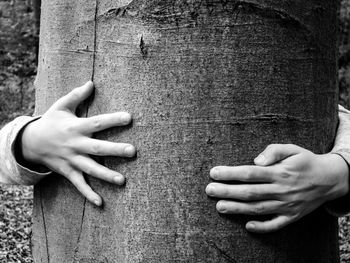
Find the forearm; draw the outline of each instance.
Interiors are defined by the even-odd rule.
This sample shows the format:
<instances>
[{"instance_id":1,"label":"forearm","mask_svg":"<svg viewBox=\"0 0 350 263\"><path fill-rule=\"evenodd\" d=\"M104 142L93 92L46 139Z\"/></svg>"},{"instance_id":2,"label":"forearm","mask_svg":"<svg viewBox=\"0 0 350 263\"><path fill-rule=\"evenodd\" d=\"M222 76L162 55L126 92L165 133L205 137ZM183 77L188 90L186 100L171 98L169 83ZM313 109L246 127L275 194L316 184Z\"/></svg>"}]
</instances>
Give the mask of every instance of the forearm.
<instances>
[{"instance_id":1,"label":"forearm","mask_svg":"<svg viewBox=\"0 0 350 263\"><path fill-rule=\"evenodd\" d=\"M350 153L350 111L339 105L339 123L333 149L331 152L337 154L343 158L343 160L347 165L348 178L346 183L349 185L349 175ZM334 215L341 216L350 212L350 196L349 191L340 198L326 204L327 210Z\"/></svg>"},{"instance_id":2,"label":"forearm","mask_svg":"<svg viewBox=\"0 0 350 263\"><path fill-rule=\"evenodd\" d=\"M16 152L15 145L16 140L22 129L29 123L33 121L38 118L32 117L23 116L17 118L13 121L9 123L0 130L0 183L7 184L22 184L27 185L34 184L44 177L48 173L41 173L33 171L19 164L16 158L15 153Z\"/></svg>"},{"instance_id":3,"label":"forearm","mask_svg":"<svg viewBox=\"0 0 350 263\"><path fill-rule=\"evenodd\" d=\"M339 106L339 123L333 149L332 150L333 153L337 153L341 155L347 162L349 165L350 163L350 111L341 106Z\"/></svg>"}]
</instances>

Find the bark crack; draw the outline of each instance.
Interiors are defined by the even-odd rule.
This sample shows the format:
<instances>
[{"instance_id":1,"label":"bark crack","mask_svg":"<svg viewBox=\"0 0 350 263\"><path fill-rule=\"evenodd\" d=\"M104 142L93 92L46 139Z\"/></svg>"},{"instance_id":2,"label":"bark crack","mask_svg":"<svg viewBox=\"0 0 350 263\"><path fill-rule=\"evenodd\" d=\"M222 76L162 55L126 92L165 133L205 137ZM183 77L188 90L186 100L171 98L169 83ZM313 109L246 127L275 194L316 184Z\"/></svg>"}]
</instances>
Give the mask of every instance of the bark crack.
<instances>
[{"instance_id":1,"label":"bark crack","mask_svg":"<svg viewBox=\"0 0 350 263\"><path fill-rule=\"evenodd\" d=\"M96 53L97 51L97 24L98 6L98 0L96 0L95 8L94 21L94 45L93 50L92 67L92 74L91 78L92 82L94 80L95 70ZM88 113L88 108L87 106L87 109L86 118Z\"/></svg>"},{"instance_id":2,"label":"bark crack","mask_svg":"<svg viewBox=\"0 0 350 263\"><path fill-rule=\"evenodd\" d=\"M148 49L144 41L143 36L142 34L140 41L139 48L140 46L140 51L142 55L142 56L145 60L148 54Z\"/></svg>"},{"instance_id":3,"label":"bark crack","mask_svg":"<svg viewBox=\"0 0 350 263\"><path fill-rule=\"evenodd\" d=\"M273 18L277 18L281 21L286 25L292 25L297 28L303 29L309 33L311 33L311 31L307 26L306 24L296 17L283 10L280 10L276 8L268 6L265 6L259 3L248 1L236 1L235 5L237 9L241 8L245 8L249 10L249 9L262 16Z\"/></svg>"},{"instance_id":4,"label":"bark crack","mask_svg":"<svg viewBox=\"0 0 350 263\"><path fill-rule=\"evenodd\" d=\"M119 7L110 9L100 15L96 16L96 21L98 18L102 18L117 17L125 16L128 14L132 16L134 16L138 14L138 12L136 11L131 11L131 7L133 6L134 2L135 1L131 1L129 4Z\"/></svg>"},{"instance_id":5,"label":"bark crack","mask_svg":"<svg viewBox=\"0 0 350 263\"><path fill-rule=\"evenodd\" d=\"M310 120L295 116L286 114L267 113L263 114L260 114L243 118L241 119L246 120L284 120L293 121L308 122L312 120Z\"/></svg>"},{"instance_id":6,"label":"bark crack","mask_svg":"<svg viewBox=\"0 0 350 263\"><path fill-rule=\"evenodd\" d=\"M206 242L210 245L208 246L210 246L219 251L219 252L228 262L233 263L237 263L237 261L233 258L230 256L223 250L214 242L210 240Z\"/></svg>"},{"instance_id":7,"label":"bark crack","mask_svg":"<svg viewBox=\"0 0 350 263\"><path fill-rule=\"evenodd\" d=\"M114 16L118 17L121 16L125 16L127 11L127 7L125 6L122 7L109 9L108 11L98 16L101 17L107 17Z\"/></svg>"},{"instance_id":8,"label":"bark crack","mask_svg":"<svg viewBox=\"0 0 350 263\"><path fill-rule=\"evenodd\" d=\"M86 203L86 198L84 198L83 211L82 210L81 222L79 230L77 242L76 242L77 244L74 250L74 253L73 262L76 262L76 257L79 250L79 246L82 233L83 228L83 224L85 215Z\"/></svg>"}]
</instances>

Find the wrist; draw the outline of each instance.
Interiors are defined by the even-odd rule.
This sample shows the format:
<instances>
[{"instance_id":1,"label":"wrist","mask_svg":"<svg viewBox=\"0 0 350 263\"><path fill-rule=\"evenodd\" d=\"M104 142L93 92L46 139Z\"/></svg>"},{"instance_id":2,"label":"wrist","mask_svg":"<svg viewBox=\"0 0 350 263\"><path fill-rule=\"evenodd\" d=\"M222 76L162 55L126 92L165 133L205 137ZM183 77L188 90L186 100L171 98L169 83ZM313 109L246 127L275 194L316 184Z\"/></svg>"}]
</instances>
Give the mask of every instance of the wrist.
<instances>
[{"instance_id":1,"label":"wrist","mask_svg":"<svg viewBox=\"0 0 350 263\"><path fill-rule=\"evenodd\" d=\"M23 129L19 135L16 144L17 142L17 146L16 148L18 151L16 155L17 156L25 163L34 165L36 164L40 164L40 158L36 152L35 150L38 146L36 142L35 144L35 139L37 134L35 131L35 126L38 120L36 120L27 125Z\"/></svg>"},{"instance_id":2,"label":"wrist","mask_svg":"<svg viewBox=\"0 0 350 263\"><path fill-rule=\"evenodd\" d=\"M38 147L35 142L35 138L38 133L34 131L34 126L39 120L34 120L22 128L23 129L19 132L15 142L14 152L14 156L17 163L24 169L26 169L32 172L39 173L47 173L51 171L41 163L40 164L40 159L38 155L35 151Z\"/></svg>"},{"instance_id":3,"label":"wrist","mask_svg":"<svg viewBox=\"0 0 350 263\"><path fill-rule=\"evenodd\" d=\"M324 154L325 159L324 161L329 167L330 180L333 182L333 186L328 196L327 201L331 201L342 197L348 194L349 190L349 167L346 161L339 155L335 153Z\"/></svg>"}]
</instances>

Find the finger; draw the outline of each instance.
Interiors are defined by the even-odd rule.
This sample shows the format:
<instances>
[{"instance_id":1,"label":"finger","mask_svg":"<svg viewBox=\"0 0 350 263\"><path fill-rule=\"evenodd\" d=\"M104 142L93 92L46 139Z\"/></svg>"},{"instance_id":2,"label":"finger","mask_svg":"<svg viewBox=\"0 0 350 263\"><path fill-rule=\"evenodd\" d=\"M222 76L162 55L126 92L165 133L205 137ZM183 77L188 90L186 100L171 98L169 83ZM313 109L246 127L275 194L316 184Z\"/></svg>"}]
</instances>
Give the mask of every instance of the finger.
<instances>
[{"instance_id":1,"label":"finger","mask_svg":"<svg viewBox=\"0 0 350 263\"><path fill-rule=\"evenodd\" d=\"M84 156L80 155L80 156L75 157L73 161L73 165L78 169L87 174L94 177L111 183L119 185L123 185L125 183L125 179L124 176L119 173L109 169L108 168L104 166L99 164L88 156Z\"/></svg>"},{"instance_id":2,"label":"finger","mask_svg":"<svg viewBox=\"0 0 350 263\"><path fill-rule=\"evenodd\" d=\"M251 221L246 224L246 229L251 232L264 234L262 233L265 233L274 232L294 222L296 220L292 217L283 215L280 215L270 220L262 222L258 221Z\"/></svg>"},{"instance_id":3,"label":"finger","mask_svg":"<svg viewBox=\"0 0 350 263\"><path fill-rule=\"evenodd\" d=\"M77 127L81 132L85 134L89 134L104 130L110 128L117 126L122 126L126 125L130 123L132 118L130 114L125 112L118 112L116 113L99 115L87 118L80 118L77 124Z\"/></svg>"},{"instance_id":4,"label":"finger","mask_svg":"<svg viewBox=\"0 0 350 263\"><path fill-rule=\"evenodd\" d=\"M258 156L254 159L254 163L257 165L263 166L267 166L283 160L290 156L300 153L302 149L301 147L291 144L272 144L268 146L267 146L265 150Z\"/></svg>"},{"instance_id":5,"label":"finger","mask_svg":"<svg viewBox=\"0 0 350 263\"><path fill-rule=\"evenodd\" d=\"M228 199L235 199L247 201L265 200L269 199L273 199L277 198L278 192L277 186L272 184L258 184L238 185L215 183L210 183L206 188L206 192L209 196L217 198Z\"/></svg>"},{"instance_id":6,"label":"finger","mask_svg":"<svg viewBox=\"0 0 350 263\"><path fill-rule=\"evenodd\" d=\"M76 171L72 171L69 175L66 175L67 179L71 182L84 197L92 203L98 206L102 206L102 199L98 194L93 191L91 187L87 184L83 176L80 172Z\"/></svg>"},{"instance_id":7,"label":"finger","mask_svg":"<svg viewBox=\"0 0 350 263\"><path fill-rule=\"evenodd\" d=\"M78 105L88 98L91 94L94 86L92 81L89 81L82 86L74 89L69 93L58 100L51 108L51 109L60 110L69 110L74 113Z\"/></svg>"},{"instance_id":8,"label":"finger","mask_svg":"<svg viewBox=\"0 0 350 263\"><path fill-rule=\"evenodd\" d=\"M130 144L122 143L117 143L101 140L86 137L80 140L76 140L74 147L78 152L85 154L89 154L99 156L111 156L128 157L132 157L136 155L136 150L134 146Z\"/></svg>"},{"instance_id":9,"label":"finger","mask_svg":"<svg viewBox=\"0 0 350 263\"><path fill-rule=\"evenodd\" d=\"M221 200L217 203L216 207L219 213L230 214L234 214L257 215L275 214L280 213L283 208L283 203L279 201L275 201L273 200L269 201L255 202L245 203L233 201L225 200Z\"/></svg>"},{"instance_id":10,"label":"finger","mask_svg":"<svg viewBox=\"0 0 350 263\"><path fill-rule=\"evenodd\" d=\"M274 178L275 170L271 167L247 166L218 166L211 169L210 173L210 177L215 180L230 181L256 182L273 182Z\"/></svg>"}]
</instances>

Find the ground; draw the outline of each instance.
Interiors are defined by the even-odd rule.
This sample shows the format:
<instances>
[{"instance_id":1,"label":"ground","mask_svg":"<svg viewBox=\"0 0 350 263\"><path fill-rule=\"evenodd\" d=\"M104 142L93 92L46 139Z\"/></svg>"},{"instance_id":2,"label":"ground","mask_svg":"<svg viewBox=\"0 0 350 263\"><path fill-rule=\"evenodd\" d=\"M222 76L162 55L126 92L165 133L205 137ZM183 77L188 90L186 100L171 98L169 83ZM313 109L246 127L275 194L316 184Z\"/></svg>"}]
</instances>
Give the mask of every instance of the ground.
<instances>
[{"instance_id":1,"label":"ground","mask_svg":"<svg viewBox=\"0 0 350 263\"><path fill-rule=\"evenodd\" d=\"M0 126L17 116L32 114L34 107L34 88L33 84L36 70L37 35L33 20L33 9L29 0L16 1L12 0L0 0L0 116ZM0 185L0 263L21 262L32 262L30 238L31 234L33 195L32 187L11 186L7 187ZM339 65L339 79L340 103L347 107L350 107L350 0L342 0L342 5L340 16L341 33L339 35L340 50ZM343 217L339 219L340 225L339 237L340 241L341 262L350 262L350 217Z\"/></svg>"},{"instance_id":2,"label":"ground","mask_svg":"<svg viewBox=\"0 0 350 263\"><path fill-rule=\"evenodd\" d=\"M0 259L0 263L21 262L33 262L31 254L30 239L31 235L33 196L32 187L24 187L13 186L9 187L0 187Z\"/></svg>"}]
</instances>

